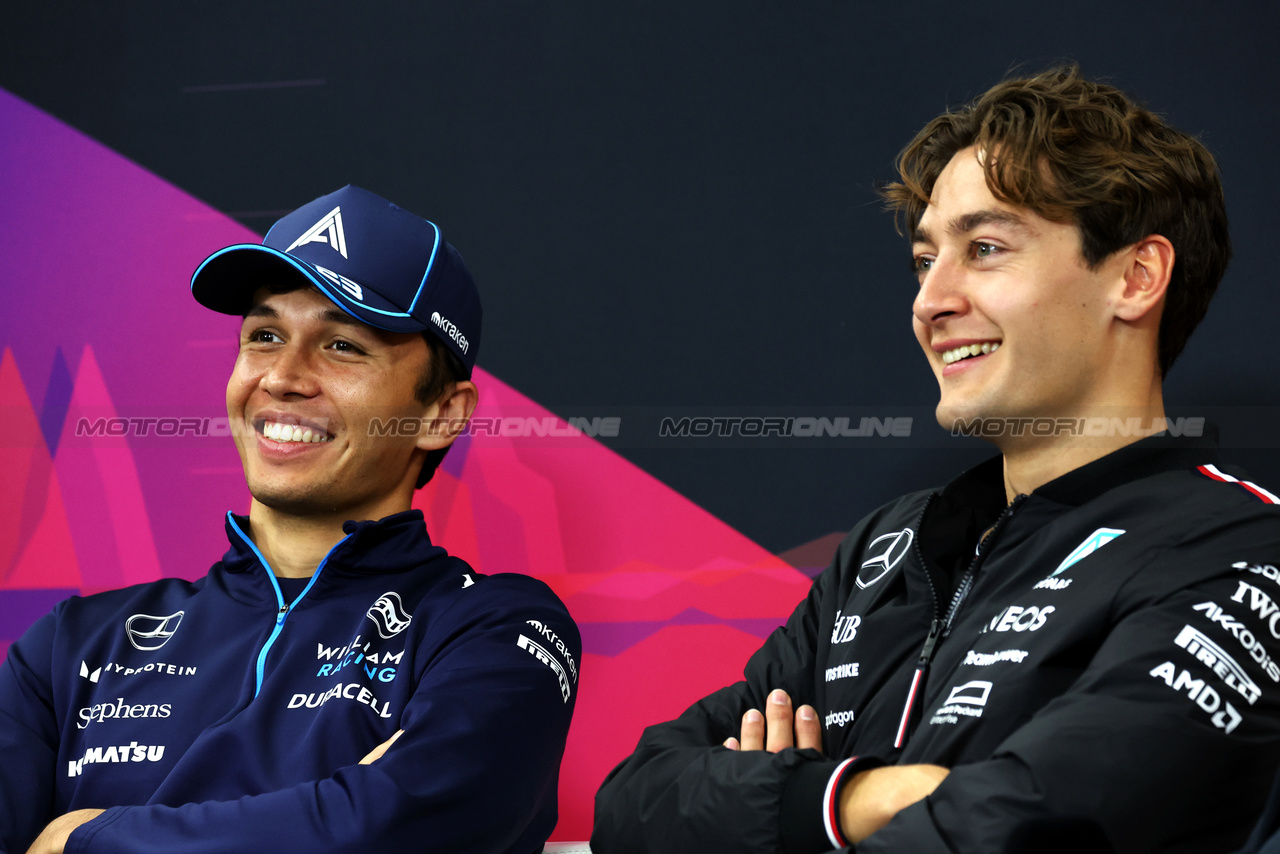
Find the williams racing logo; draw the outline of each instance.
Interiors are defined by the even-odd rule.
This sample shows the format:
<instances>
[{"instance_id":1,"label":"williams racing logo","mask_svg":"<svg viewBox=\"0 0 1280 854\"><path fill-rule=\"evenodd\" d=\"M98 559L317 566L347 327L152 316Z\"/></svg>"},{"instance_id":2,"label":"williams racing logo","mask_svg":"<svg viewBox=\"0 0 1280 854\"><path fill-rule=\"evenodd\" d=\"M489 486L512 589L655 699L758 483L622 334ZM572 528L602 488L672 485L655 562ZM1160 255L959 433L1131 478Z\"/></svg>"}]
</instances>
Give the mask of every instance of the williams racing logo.
<instances>
[{"instance_id":1,"label":"williams racing logo","mask_svg":"<svg viewBox=\"0 0 1280 854\"><path fill-rule=\"evenodd\" d=\"M126 634L131 644L140 651L154 651L163 647L178 629L185 612L181 610L167 616L155 616L143 614L135 614L127 619L125 625Z\"/></svg>"},{"instance_id":2,"label":"williams racing logo","mask_svg":"<svg viewBox=\"0 0 1280 854\"><path fill-rule=\"evenodd\" d=\"M385 639L393 637L408 628L412 620L412 616L407 613L399 596L396 592L391 591L381 595L370 608L367 613L368 618L373 621L381 637Z\"/></svg>"}]
</instances>

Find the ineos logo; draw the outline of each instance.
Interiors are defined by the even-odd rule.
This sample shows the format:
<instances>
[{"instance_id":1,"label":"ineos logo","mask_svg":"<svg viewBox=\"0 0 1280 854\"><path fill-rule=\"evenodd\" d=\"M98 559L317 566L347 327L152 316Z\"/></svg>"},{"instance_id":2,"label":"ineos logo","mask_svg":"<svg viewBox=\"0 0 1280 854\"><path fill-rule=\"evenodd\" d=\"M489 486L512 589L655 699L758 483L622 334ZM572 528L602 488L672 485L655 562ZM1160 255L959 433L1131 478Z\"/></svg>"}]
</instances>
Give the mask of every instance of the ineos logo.
<instances>
[{"instance_id":1,"label":"ineos logo","mask_svg":"<svg viewBox=\"0 0 1280 854\"><path fill-rule=\"evenodd\" d=\"M864 589L874 585L892 570L908 552L914 539L913 529L906 528L901 531L882 535L871 542L866 553L875 555L864 560L856 579L857 585Z\"/></svg>"},{"instance_id":2,"label":"ineos logo","mask_svg":"<svg viewBox=\"0 0 1280 854\"><path fill-rule=\"evenodd\" d=\"M156 616L141 614L135 614L126 621L125 628L128 639L135 648L142 651L154 651L163 647L179 627L185 612L181 610L168 616Z\"/></svg>"}]
</instances>

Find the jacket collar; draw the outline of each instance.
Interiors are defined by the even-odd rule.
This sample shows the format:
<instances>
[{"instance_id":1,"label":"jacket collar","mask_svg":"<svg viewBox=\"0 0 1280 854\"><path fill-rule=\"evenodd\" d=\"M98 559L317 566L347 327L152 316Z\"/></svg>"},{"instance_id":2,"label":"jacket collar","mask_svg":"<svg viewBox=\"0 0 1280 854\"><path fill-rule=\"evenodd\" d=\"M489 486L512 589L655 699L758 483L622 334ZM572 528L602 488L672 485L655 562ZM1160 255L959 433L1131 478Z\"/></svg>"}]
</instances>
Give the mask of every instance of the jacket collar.
<instances>
[{"instance_id":1,"label":"jacket collar","mask_svg":"<svg viewBox=\"0 0 1280 854\"><path fill-rule=\"evenodd\" d=\"M363 575L395 573L418 567L430 560L446 555L443 548L431 544L421 510L412 509L373 521L346 521L342 527L347 536L330 551L324 562L326 574L336 571ZM249 536L249 517L227 513L225 527L230 547L222 561L225 568L232 572L243 572L263 563Z\"/></svg>"},{"instance_id":2,"label":"jacket collar","mask_svg":"<svg viewBox=\"0 0 1280 854\"><path fill-rule=\"evenodd\" d=\"M1080 506L1116 487L1144 478L1174 470L1191 469L1201 465L1219 463L1218 432L1215 425L1205 424L1203 434L1197 437L1173 436L1163 433L1148 437L1121 448L1097 460L1075 469L1036 489L1033 494L1064 505ZM998 490L999 500L1003 503L1003 458L996 456L963 473L942 490L944 496L956 498L980 495L983 500L990 499L993 489Z\"/></svg>"}]
</instances>

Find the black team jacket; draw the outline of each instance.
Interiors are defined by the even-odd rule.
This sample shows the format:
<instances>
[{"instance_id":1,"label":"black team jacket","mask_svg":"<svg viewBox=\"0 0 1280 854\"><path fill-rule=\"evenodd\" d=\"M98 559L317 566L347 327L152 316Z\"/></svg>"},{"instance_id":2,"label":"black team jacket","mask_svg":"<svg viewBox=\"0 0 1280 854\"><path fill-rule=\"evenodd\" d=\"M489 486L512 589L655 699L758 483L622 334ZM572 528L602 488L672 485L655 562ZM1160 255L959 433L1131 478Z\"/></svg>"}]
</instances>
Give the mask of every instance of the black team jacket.
<instances>
[{"instance_id":1,"label":"black team jacket","mask_svg":"<svg viewBox=\"0 0 1280 854\"><path fill-rule=\"evenodd\" d=\"M976 467L940 491L909 494L862 519L789 619L748 662L743 681L713 693L670 722L647 728L634 753L610 773L597 796L593 850L598 853L823 852L843 845L834 811L841 783L860 770L882 764L934 763L953 769L936 791L855 847L861 854L1046 851L1070 842L1075 850L1131 852L1227 852L1242 843L1261 808L1280 757L1280 514L1275 495L1218 464L1213 442L1160 436L1145 439L1062 476L1006 506L999 457ZM734 752L720 746L775 687L818 709L825 756L816 751Z\"/></svg>"}]
</instances>

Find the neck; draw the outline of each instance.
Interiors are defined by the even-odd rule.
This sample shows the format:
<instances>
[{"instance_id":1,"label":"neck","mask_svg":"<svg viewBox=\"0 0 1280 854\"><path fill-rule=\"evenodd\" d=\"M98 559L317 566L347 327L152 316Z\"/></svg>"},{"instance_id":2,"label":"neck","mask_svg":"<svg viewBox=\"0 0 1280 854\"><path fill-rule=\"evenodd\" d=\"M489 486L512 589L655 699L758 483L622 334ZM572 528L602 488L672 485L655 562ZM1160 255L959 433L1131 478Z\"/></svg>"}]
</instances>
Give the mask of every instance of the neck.
<instances>
[{"instance_id":1,"label":"neck","mask_svg":"<svg viewBox=\"0 0 1280 854\"><path fill-rule=\"evenodd\" d=\"M293 578L311 577L328 553L345 535L342 529L343 519L302 517L280 512L253 499L250 514L250 535L272 571L278 576Z\"/></svg>"},{"instance_id":2,"label":"neck","mask_svg":"<svg viewBox=\"0 0 1280 854\"><path fill-rule=\"evenodd\" d=\"M1164 430L1165 416L1159 385L1145 406L1128 408L1113 407L1109 415L1074 419L1077 427L1060 435L1044 438L1011 439L1001 446L1004 459L1004 482L1007 501L1011 502L1020 494L1026 494L1053 480L1141 439ZM1090 435L1095 431L1101 435Z\"/></svg>"}]
</instances>

